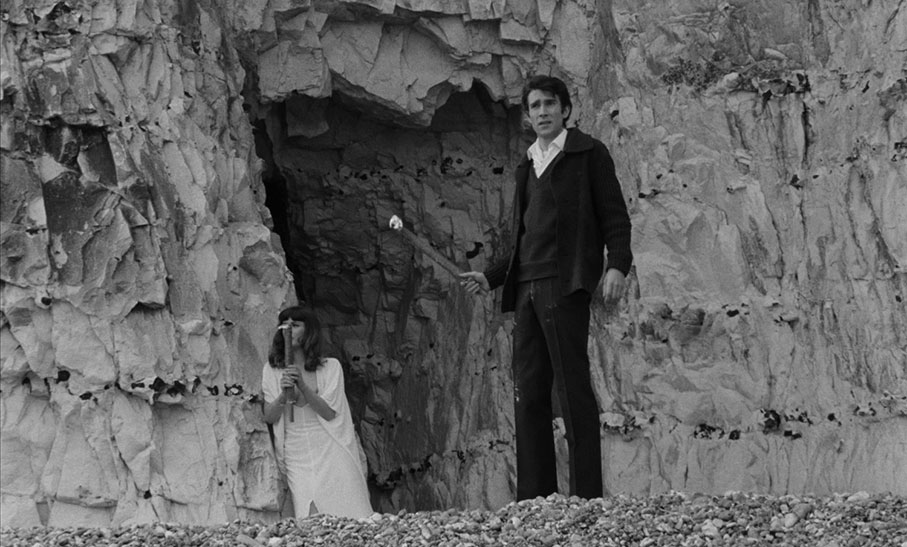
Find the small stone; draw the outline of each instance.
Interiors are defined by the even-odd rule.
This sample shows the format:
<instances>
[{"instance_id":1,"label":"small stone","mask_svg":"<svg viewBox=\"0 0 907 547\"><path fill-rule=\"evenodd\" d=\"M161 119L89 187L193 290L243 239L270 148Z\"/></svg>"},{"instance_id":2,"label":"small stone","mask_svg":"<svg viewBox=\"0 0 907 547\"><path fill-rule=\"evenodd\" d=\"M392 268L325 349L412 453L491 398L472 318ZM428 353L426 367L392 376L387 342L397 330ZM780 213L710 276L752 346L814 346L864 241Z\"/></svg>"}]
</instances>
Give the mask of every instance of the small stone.
<instances>
[{"instance_id":1,"label":"small stone","mask_svg":"<svg viewBox=\"0 0 907 547\"><path fill-rule=\"evenodd\" d=\"M720 532L717 526L710 520L704 523L700 528L703 534L710 537L718 537Z\"/></svg>"},{"instance_id":2,"label":"small stone","mask_svg":"<svg viewBox=\"0 0 907 547\"><path fill-rule=\"evenodd\" d=\"M870 499L869 493L865 491L860 491L849 496L846 500L848 503L852 503L864 501Z\"/></svg>"},{"instance_id":3,"label":"small stone","mask_svg":"<svg viewBox=\"0 0 907 547\"><path fill-rule=\"evenodd\" d=\"M793 512L799 519L803 519L807 517L813 510L813 505L809 503L799 503L794 507Z\"/></svg>"}]
</instances>

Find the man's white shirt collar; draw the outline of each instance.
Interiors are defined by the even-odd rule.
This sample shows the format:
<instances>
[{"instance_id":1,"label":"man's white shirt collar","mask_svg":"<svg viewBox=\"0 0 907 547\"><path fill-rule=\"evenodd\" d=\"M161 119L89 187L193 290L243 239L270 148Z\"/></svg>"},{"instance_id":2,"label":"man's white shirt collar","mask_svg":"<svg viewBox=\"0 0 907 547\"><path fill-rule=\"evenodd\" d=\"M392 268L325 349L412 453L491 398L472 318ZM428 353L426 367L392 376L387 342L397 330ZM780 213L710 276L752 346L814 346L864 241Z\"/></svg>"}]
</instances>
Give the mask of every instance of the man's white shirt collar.
<instances>
[{"instance_id":1,"label":"man's white shirt collar","mask_svg":"<svg viewBox=\"0 0 907 547\"><path fill-rule=\"evenodd\" d=\"M538 139L529 147L527 153L532 162L537 177L540 177L551 162L564 148L567 135L567 131L565 127L554 140L549 145L547 149L543 151Z\"/></svg>"}]
</instances>

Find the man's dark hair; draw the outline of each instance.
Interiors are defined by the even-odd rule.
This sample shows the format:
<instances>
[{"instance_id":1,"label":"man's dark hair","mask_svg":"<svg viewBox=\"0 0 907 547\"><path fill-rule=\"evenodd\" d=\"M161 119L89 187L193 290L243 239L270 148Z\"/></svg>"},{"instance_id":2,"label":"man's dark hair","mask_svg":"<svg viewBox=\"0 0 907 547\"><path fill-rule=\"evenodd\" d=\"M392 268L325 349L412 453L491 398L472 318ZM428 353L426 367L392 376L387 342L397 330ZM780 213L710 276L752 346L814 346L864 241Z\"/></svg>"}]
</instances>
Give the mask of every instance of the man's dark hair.
<instances>
[{"instance_id":1,"label":"man's dark hair","mask_svg":"<svg viewBox=\"0 0 907 547\"><path fill-rule=\"evenodd\" d=\"M539 75L531 77L525 84L522 93L522 105L524 112L528 112L528 96L532 90L538 90L554 94L559 100L562 108L566 108L570 110L564 120L566 122L572 112L572 103L568 89L566 85L561 79L552 76Z\"/></svg>"}]
</instances>

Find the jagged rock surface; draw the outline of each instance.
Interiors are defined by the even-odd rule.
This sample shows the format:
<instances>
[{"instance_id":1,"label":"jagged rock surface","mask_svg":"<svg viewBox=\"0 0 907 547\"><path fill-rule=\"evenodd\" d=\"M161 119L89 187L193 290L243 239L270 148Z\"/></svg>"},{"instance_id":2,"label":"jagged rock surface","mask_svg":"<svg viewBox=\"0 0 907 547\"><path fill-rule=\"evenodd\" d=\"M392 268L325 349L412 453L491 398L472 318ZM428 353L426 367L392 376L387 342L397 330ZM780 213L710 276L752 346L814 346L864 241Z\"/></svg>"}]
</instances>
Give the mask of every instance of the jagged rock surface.
<instances>
[{"instance_id":1,"label":"jagged rock surface","mask_svg":"<svg viewBox=\"0 0 907 547\"><path fill-rule=\"evenodd\" d=\"M517 109L523 76L536 71L560 74L575 93L574 119L611 147L633 216L636 265L627 297L615 310L595 301L590 351L602 412L606 489L625 493L746 490L760 492L904 491L907 478L907 107L907 11L889 2L856 8L776 0L757 3L611 2L415 1L11 2L4 7L2 85L2 449L0 483L3 524L129 524L160 520L206 523L277 516L276 473L254 395L275 311L293 298L272 213L300 294L324 315L332 348L348 367L348 389L367 454L377 510L501 507L513 490L509 370L509 319L497 313L494 296L475 299L461 292L452 277L384 226L394 213L460 266L479 269L505 252L512 168L528 142Z\"/></svg>"},{"instance_id":2,"label":"jagged rock surface","mask_svg":"<svg viewBox=\"0 0 907 547\"><path fill-rule=\"evenodd\" d=\"M2 525L122 525L154 521L215 522L274 513L276 475L258 405L252 402L275 313L293 295L280 243L268 228L251 129L242 107L243 71L215 10L193 10L194 3L140 2L5 2L2 28L2 260L0 266L2 309L1 505Z\"/></svg>"}]
</instances>

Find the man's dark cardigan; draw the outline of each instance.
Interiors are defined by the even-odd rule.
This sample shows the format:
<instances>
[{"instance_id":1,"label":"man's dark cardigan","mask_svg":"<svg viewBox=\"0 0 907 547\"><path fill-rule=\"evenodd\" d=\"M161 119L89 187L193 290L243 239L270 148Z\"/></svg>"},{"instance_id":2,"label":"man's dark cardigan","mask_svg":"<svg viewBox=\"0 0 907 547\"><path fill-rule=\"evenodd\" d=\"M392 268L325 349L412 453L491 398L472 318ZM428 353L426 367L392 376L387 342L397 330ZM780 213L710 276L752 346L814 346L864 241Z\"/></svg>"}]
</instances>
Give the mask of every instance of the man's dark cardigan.
<instances>
[{"instance_id":1,"label":"man's dark cardigan","mask_svg":"<svg viewBox=\"0 0 907 547\"><path fill-rule=\"evenodd\" d=\"M569 129L563 151L549 168L551 188L557 215L556 231L558 274L562 296L580 289L593 293L601 279L605 265L604 248L608 249L607 263L609 268L617 269L626 275L632 263L630 219L609 151L603 143L575 128ZM517 277L518 242L514 240L508 258L497 263L484 272L492 289L502 285L502 312L514 311ZM513 234L518 238L524 210L523 198L530 171L534 167L527 156L517 167L515 197L513 201Z\"/></svg>"}]
</instances>

